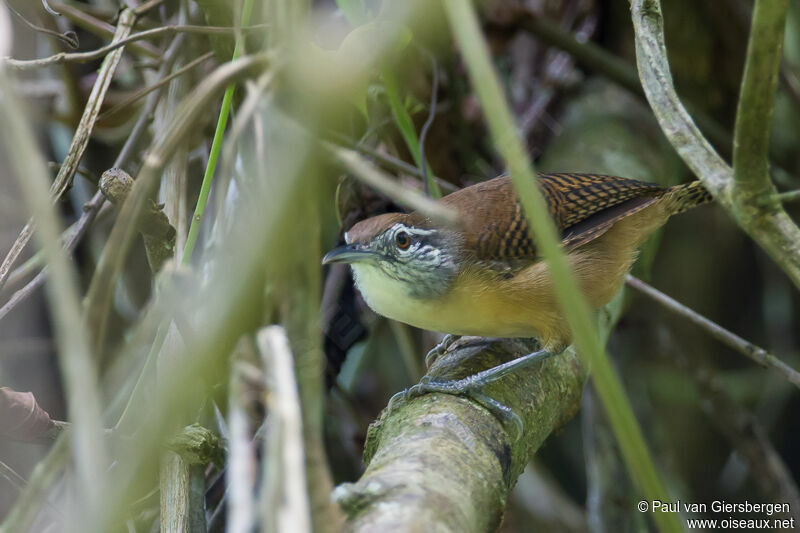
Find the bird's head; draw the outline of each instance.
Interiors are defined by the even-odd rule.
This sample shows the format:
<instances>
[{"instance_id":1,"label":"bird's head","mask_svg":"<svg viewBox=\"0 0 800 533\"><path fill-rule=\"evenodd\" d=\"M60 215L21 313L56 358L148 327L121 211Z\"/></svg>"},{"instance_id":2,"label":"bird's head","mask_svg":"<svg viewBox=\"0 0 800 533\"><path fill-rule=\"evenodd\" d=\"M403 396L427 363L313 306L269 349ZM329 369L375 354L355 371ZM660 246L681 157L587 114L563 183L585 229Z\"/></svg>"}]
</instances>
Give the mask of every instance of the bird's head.
<instances>
[{"instance_id":1,"label":"bird's head","mask_svg":"<svg viewBox=\"0 0 800 533\"><path fill-rule=\"evenodd\" d=\"M400 284L404 286L407 295L416 298L430 298L441 294L447 290L457 275L460 244L453 231L434 226L426 219L414 214L389 213L373 217L357 223L345 233L346 245L335 248L323 257L323 264L338 263L348 263L352 265L361 293L371 290L366 285L385 283L393 285Z\"/></svg>"}]
</instances>

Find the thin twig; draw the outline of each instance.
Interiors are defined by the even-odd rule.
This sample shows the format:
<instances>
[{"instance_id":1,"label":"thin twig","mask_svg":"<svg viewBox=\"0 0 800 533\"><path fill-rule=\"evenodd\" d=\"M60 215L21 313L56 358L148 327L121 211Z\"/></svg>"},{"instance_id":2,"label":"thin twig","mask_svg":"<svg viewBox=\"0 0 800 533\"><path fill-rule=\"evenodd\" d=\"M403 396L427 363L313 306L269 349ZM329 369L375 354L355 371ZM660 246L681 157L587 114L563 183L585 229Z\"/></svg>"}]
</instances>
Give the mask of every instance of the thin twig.
<instances>
[{"instance_id":1,"label":"thin twig","mask_svg":"<svg viewBox=\"0 0 800 533\"><path fill-rule=\"evenodd\" d=\"M0 460L0 477L2 477L15 489L19 492L22 492L27 484L27 481L21 476L11 467L4 462Z\"/></svg>"},{"instance_id":2,"label":"thin twig","mask_svg":"<svg viewBox=\"0 0 800 533\"><path fill-rule=\"evenodd\" d=\"M800 190L794 190L796 191L791 191L779 193L773 196L770 200L772 202L777 201L783 203L792 202L800 200Z\"/></svg>"},{"instance_id":3,"label":"thin twig","mask_svg":"<svg viewBox=\"0 0 800 533\"><path fill-rule=\"evenodd\" d=\"M336 139L331 141L342 148L349 148L375 159L379 163L391 170L404 173L416 178L422 180L423 176L419 168L404 161L394 156L387 154L367 145L363 142L356 142L341 133L334 131L329 131L328 134ZM434 175L434 179L440 188L448 192L454 192L460 188L457 186Z\"/></svg>"},{"instance_id":4,"label":"thin twig","mask_svg":"<svg viewBox=\"0 0 800 533\"><path fill-rule=\"evenodd\" d=\"M149 0L145 2L134 8L134 11L137 16L140 16L146 13L153 8L163 3L166 0Z\"/></svg>"},{"instance_id":5,"label":"thin twig","mask_svg":"<svg viewBox=\"0 0 800 533\"><path fill-rule=\"evenodd\" d=\"M167 34L184 33L207 34L233 34L236 29L228 27L195 26L191 25L179 25L177 26L165 26L147 30L131 35L126 38L89 52L69 53L62 52L45 58L30 60L18 60L11 58L2 59L6 64L19 70L26 70L68 62L82 63L98 59L115 50L132 42ZM245 31L261 30L268 26L263 24L241 28Z\"/></svg>"},{"instance_id":6,"label":"thin twig","mask_svg":"<svg viewBox=\"0 0 800 533\"><path fill-rule=\"evenodd\" d=\"M77 26L93 34L105 39L111 38L115 32L114 26L93 16L82 9L70 4L51 2L52 6L58 10L58 13ZM147 56L154 59L160 59L161 55L159 49L147 42L137 42L130 45L130 50L138 54ZM88 7L85 3L80 5Z\"/></svg>"},{"instance_id":7,"label":"thin twig","mask_svg":"<svg viewBox=\"0 0 800 533\"><path fill-rule=\"evenodd\" d=\"M72 178L91 136L95 121L122 54L122 48L119 48L107 56L100 69L96 80L64 161L50 190L52 202L56 202L61 197L71 184ZM0 266L0 290L4 286L13 265L30 239L33 232L34 220L30 219L26 224L9 252ZM126 9L120 15L120 19L114 38L115 43L124 40L130 32L135 21L133 13Z\"/></svg>"},{"instance_id":8,"label":"thin twig","mask_svg":"<svg viewBox=\"0 0 800 533\"><path fill-rule=\"evenodd\" d=\"M33 30L37 32L49 35L61 41L71 48L74 49L78 48L79 44L77 35L74 31L70 31L62 33L46 28L37 25L28 20L9 3L5 3L10 11L14 13L23 23Z\"/></svg>"},{"instance_id":9,"label":"thin twig","mask_svg":"<svg viewBox=\"0 0 800 533\"><path fill-rule=\"evenodd\" d=\"M455 224L457 220L456 212L437 203L426 196L402 186L395 180L370 164L354 151L323 141L322 145L331 156L360 180L369 186L374 188L400 205L418 211L422 214L440 222L448 224Z\"/></svg>"},{"instance_id":10,"label":"thin twig","mask_svg":"<svg viewBox=\"0 0 800 533\"><path fill-rule=\"evenodd\" d=\"M742 338L703 316L639 279L629 275L626 279L627 285L641 292L668 309L685 318L705 330L713 337L732 349L744 355L764 367L773 369L781 374L791 383L800 388L800 373L766 350Z\"/></svg>"},{"instance_id":11,"label":"thin twig","mask_svg":"<svg viewBox=\"0 0 800 533\"><path fill-rule=\"evenodd\" d=\"M141 138L147 131L147 126L158 102L159 90L149 96L136 123L114 162L114 167L122 167L126 166ZM65 248L71 254L84 236L106 202L102 192L98 190L90 201L86 203L79 219L64 233L66 237ZM43 268L37 276L16 292L0 310L0 320L43 285L47 277L47 269ZM164 75L172 66L183 41L183 35L177 35L164 54L164 60L161 67L160 74ZM23 265L12 273L10 278L16 276Z\"/></svg>"},{"instance_id":12,"label":"thin twig","mask_svg":"<svg viewBox=\"0 0 800 533\"><path fill-rule=\"evenodd\" d=\"M154 91L160 88L174 79L189 71L203 62L213 57L214 52L209 52L199 57L166 76L160 79L155 83L139 90L134 94L114 106L110 109L102 113L98 116L98 120L102 120L114 114Z\"/></svg>"},{"instance_id":13,"label":"thin twig","mask_svg":"<svg viewBox=\"0 0 800 533\"><path fill-rule=\"evenodd\" d=\"M429 58L431 65L433 78L432 82L431 97L428 116L421 130L419 141L420 151L420 169L422 176L424 191L427 196L431 196L431 185L429 181L434 178L428 176L428 166L425 155L425 142L429 130L435 119L438 96L439 80L439 74L438 67L435 56L428 50L422 49Z\"/></svg>"}]
</instances>

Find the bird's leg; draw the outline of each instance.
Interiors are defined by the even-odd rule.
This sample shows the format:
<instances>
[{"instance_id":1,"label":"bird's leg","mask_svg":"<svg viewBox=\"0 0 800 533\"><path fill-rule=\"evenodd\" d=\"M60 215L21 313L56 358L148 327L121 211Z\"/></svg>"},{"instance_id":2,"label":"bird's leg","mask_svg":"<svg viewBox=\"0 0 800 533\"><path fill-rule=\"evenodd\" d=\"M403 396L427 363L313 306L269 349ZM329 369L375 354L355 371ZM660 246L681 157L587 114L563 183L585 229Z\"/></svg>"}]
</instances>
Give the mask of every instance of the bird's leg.
<instances>
[{"instance_id":1,"label":"bird's leg","mask_svg":"<svg viewBox=\"0 0 800 533\"><path fill-rule=\"evenodd\" d=\"M427 353L425 357L425 362L426 368L430 368L437 358L447 351L452 344L462 337L457 335L446 334L440 343L438 344Z\"/></svg>"},{"instance_id":2,"label":"bird's leg","mask_svg":"<svg viewBox=\"0 0 800 533\"><path fill-rule=\"evenodd\" d=\"M405 400L425 394L435 392L466 396L471 398L483 406L502 421L514 425L517 439L522 433L523 423L520 417L509 408L480 391L483 387L516 371L536 364L561 353L564 350L556 351L539 350L461 379L453 380L438 380L427 375L423 376L419 383L394 395L390 400L387 408L391 413L396 401Z\"/></svg>"}]
</instances>

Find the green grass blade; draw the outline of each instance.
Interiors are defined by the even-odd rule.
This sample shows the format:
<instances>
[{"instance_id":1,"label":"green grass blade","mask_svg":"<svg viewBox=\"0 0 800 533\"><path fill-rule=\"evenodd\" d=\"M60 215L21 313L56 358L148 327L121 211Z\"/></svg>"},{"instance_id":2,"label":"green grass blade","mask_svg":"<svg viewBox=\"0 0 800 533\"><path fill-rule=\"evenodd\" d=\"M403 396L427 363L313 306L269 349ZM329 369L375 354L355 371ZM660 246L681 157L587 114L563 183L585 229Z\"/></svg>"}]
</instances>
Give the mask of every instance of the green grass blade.
<instances>
[{"instance_id":1,"label":"green grass blade","mask_svg":"<svg viewBox=\"0 0 800 533\"><path fill-rule=\"evenodd\" d=\"M208 161L203 178L199 195L190 226L182 257L181 263L185 265L189 263L195 246L201 223L204 214L220 153L235 90L235 84L230 84L225 91L213 139ZM249 25L254 0L244 0L241 19L241 26ZM232 61L240 56L243 45L243 36L239 35L233 52Z\"/></svg>"},{"instance_id":2,"label":"green grass blade","mask_svg":"<svg viewBox=\"0 0 800 533\"><path fill-rule=\"evenodd\" d=\"M506 161L513 181L524 207L537 243L549 265L560 302L569 322L578 351L592 370L592 378L600 396L620 446L628 469L647 500L672 501L661 483L631 406L623 390L621 383L606 354L591 316L591 311L561 250L554 223L550 217L545 200L538 188L532 164L520 139L498 78L491 63L489 52L472 5L468 0L445 0L444 4L453 33L464 57L473 84L481 102L495 145ZM655 513L653 517L661 531L670 532L684 531L678 515L670 513Z\"/></svg>"}]
</instances>

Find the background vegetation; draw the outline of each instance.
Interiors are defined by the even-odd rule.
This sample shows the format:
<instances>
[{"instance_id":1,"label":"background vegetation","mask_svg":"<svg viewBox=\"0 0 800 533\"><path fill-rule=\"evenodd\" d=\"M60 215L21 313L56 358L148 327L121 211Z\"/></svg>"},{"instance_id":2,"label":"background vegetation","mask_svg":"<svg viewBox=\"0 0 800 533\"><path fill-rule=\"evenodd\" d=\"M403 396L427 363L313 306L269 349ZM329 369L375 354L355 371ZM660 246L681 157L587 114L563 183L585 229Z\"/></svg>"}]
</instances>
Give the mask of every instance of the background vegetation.
<instances>
[{"instance_id":1,"label":"background vegetation","mask_svg":"<svg viewBox=\"0 0 800 533\"><path fill-rule=\"evenodd\" d=\"M800 161L800 1L674 0L661 7L654 1L550 0L488 0L474 5L480 26L472 26L472 3L304 0L27 2L6 0L0 10L0 140L0 372L0 506L4 530L232 530L316 531L375 528L381 519L478 531L681 529L678 518L636 512L639 499L790 503L788 517L800 522L798 397L800 248L796 225ZM644 249L634 274L708 319L704 321L633 281L592 327L566 276L563 285L580 350L497 388L530 422L517 443L490 416L455 398L424 398L366 433L392 394L416 382L424 372L423 356L439 337L373 315L356 293L345 268L322 269L318 261L354 221L389 210L420 207L444 217L424 196L436 197L511 169L520 181L531 169L528 153L538 170L608 173L668 184L701 178L720 202L676 217ZM494 346L473 363L447 359L432 371L460 371L527 349L514 343ZM408 465L404 486L419 487L419 502L393 496L381 474ZM455 455L466 434L486 438L486 455ZM462 468L461 486L482 489L448 492L446 475ZM409 440L438 413L442 427ZM515 128L521 143L493 141ZM670 70L658 39L663 25ZM527 206L536 204L536 190L524 191ZM594 378L579 397L589 365ZM687 115L671 91L669 70ZM428 464L411 464L417 452Z\"/></svg>"}]
</instances>

